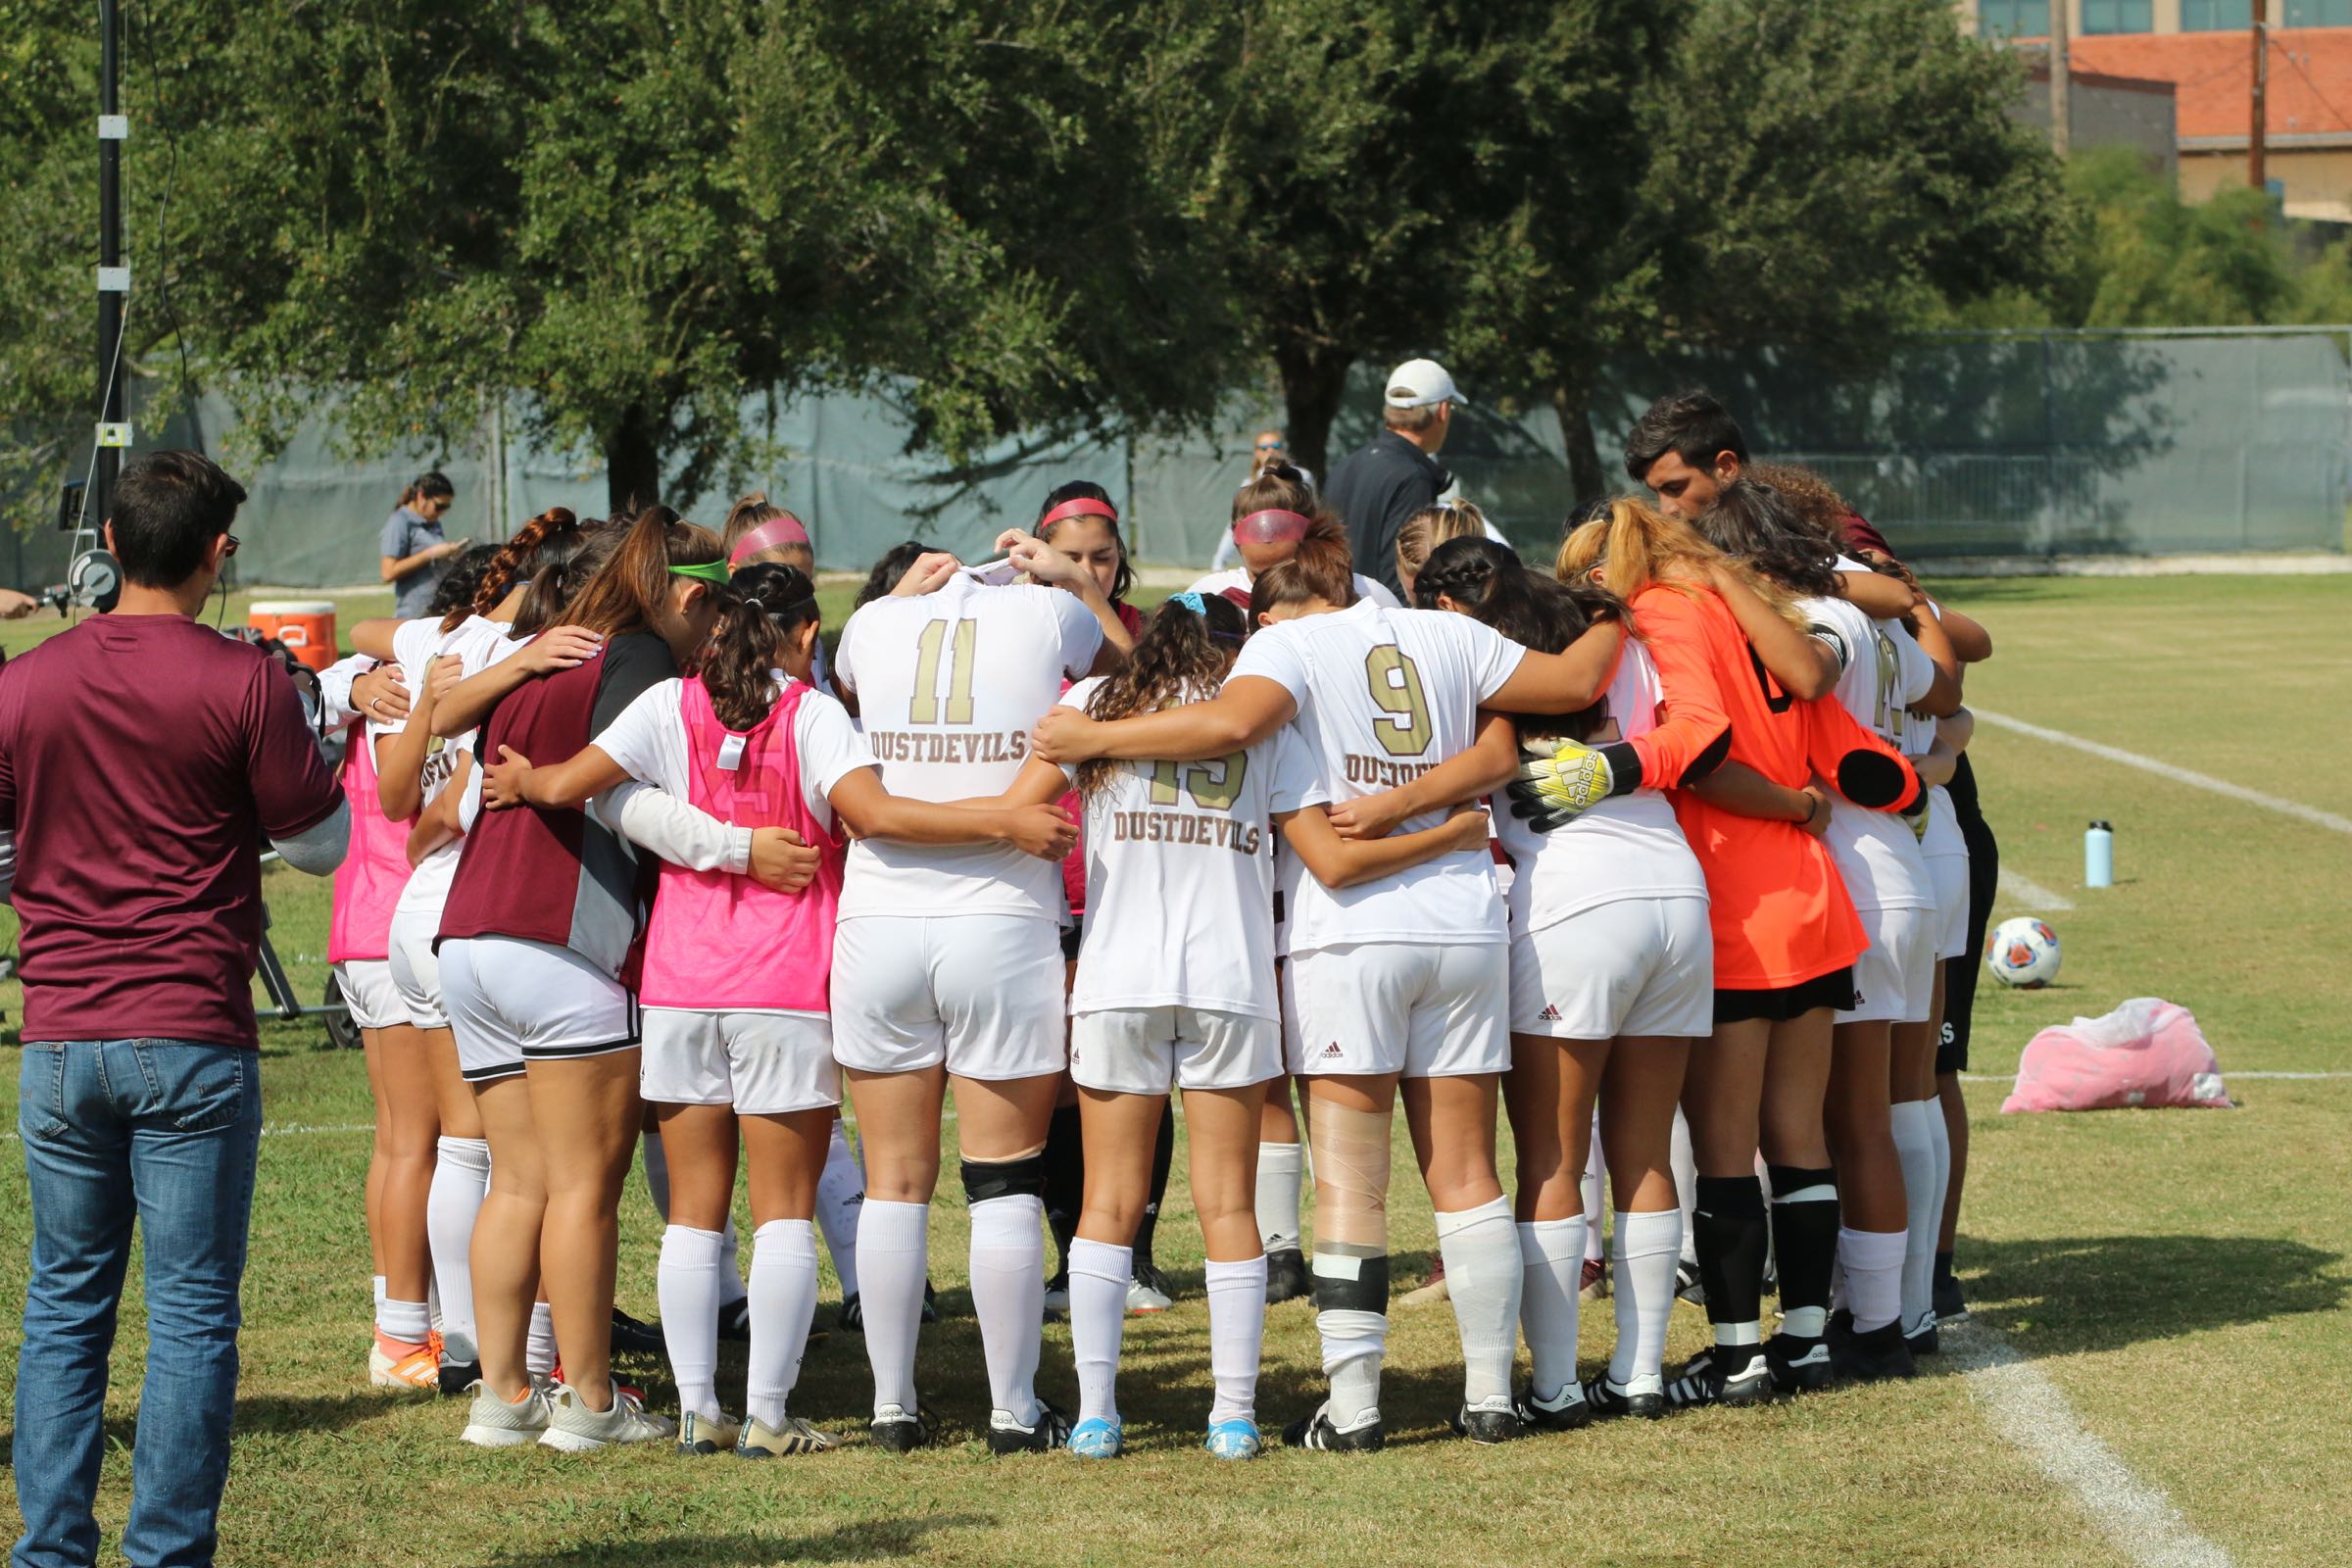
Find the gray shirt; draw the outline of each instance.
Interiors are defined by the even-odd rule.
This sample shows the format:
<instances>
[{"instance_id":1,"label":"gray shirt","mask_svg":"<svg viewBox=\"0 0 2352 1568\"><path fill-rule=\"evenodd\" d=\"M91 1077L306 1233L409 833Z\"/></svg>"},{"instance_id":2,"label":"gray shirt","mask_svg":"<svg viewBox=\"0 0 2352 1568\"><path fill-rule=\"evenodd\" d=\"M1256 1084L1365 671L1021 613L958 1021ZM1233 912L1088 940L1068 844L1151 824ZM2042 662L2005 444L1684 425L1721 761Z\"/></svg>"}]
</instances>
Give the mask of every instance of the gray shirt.
<instances>
[{"instance_id":1,"label":"gray shirt","mask_svg":"<svg viewBox=\"0 0 2352 1568\"><path fill-rule=\"evenodd\" d=\"M444 540L444 534L438 522L427 520L404 504L389 515L381 532L379 555L394 560L403 560ZM431 600L448 566L447 561L436 561L419 566L395 579L395 614L401 618L413 618L426 614Z\"/></svg>"}]
</instances>

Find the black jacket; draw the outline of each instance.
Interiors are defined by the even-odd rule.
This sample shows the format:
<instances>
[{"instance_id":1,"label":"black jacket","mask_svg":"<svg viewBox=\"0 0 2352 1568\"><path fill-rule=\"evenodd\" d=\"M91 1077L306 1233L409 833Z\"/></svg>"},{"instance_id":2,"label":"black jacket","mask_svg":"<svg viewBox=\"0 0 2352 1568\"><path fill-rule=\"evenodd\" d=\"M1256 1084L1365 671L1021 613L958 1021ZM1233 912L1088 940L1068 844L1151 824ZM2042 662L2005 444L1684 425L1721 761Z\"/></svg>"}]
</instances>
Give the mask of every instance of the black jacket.
<instances>
[{"instance_id":1,"label":"black jacket","mask_svg":"<svg viewBox=\"0 0 2352 1568\"><path fill-rule=\"evenodd\" d=\"M1323 502L1341 516L1348 530L1356 571L1382 582L1403 599L1396 559L1396 540L1402 524L1416 513L1431 506L1452 482L1450 472L1405 438L1385 427L1371 443L1339 463L1322 494Z\"/></svg>"}]
</instances>

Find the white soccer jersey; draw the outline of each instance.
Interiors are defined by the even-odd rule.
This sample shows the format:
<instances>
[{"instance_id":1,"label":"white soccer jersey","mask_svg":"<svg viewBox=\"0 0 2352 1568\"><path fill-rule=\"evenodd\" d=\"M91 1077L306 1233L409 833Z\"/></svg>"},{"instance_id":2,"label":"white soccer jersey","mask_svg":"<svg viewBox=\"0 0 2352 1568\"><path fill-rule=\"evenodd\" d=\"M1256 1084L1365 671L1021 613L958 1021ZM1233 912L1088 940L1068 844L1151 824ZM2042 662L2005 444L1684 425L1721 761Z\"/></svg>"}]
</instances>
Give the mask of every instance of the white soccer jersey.
<instances>
[{"instance_id":1,"label":"white soccer jersey","mask_svg":"<svg viewBox=\"0 0 2352 1568\"><path fill-rule=\"evenodd\" d=\"M1188 590L1205 595L1222 594L1231 589L1239 589L1245 596L1250 591L1253 580L1247 567L1238 567L1228 570L1213 571L1191 584ZM1370 600L1384 608L1395 609L1401 608L1395 594L1378 581L1358 573L1352 575L1353 590L1359 600Z\"/></svg>"},{"instance_id":2,"label":"white soccer jersey","mask_svg":"<svg viewBox=\"0 0 2352 1568\"><path fill-rule=\"evenodd\" d=\"M836 648L835 676L858 701L863 733L889 790L904 797L941 803L1000 795L1026 761L1034 723L1055 703L1065 681L1088 674L1102 641L1102 625L1077 597L1060 589L1027 584L989 586L965 570L931 595L878 598L852 614ZM1059 864L1000 844L937 847L860 839L850 848L840 916L1014 914L1067 918Z\"/></svg>"},{"instance_id":3,"label":"white soccer jersey","mask_svg":"<svg viewBox=\"0 0 2352 1568\"><path fill-rule=\"evenodd\" d=\"M1552 925L1595 906L1623 900L1708 896L1703 873L1685 838L1666 795L1646 789L1603 800L1552 833L1537 832L1499 801L1494 816L1500 840L1517 866L1507 898L1512 932L1521 934ZM1610 725L1586 743L1597 746L1613 739L1630 741L1654 729L1663 694L1655 666L1640 641L1626 638L1606 697Z\"/></svg>"},{"instance_id":4,"label":"white soccer jersey","mask_svg":"<svg viewBox=\"0 0 2352 1568\"><path fill-rule=\"evenodd\" d=\"M1892 621L1876 621L1844 599L1807 599L1801 603L1813 623L1813 633L1837 652L1841 671L1833 695L1860 724L1897 745L1904 731L1906 707L1928 694L1936 668L1905 628ZM1919 842L1908 822L1895 814L1859 808L1833 793L1833 812L1826 839L1858 909L1934 908L1936 901Z\"/></svg>"},{"instance_id":5,"label":"white soccer jersey","mask_svg":"<svg viewBox=\"0 0 2352 1568\"><path fill-rule=\"evenodd\" d=\"M1294 725L1224 759L1196 762L1125 761L1084 804L1088 915L1069 1010L1189 1006L1275 1019L1274 854L1277 836L1269 816L1322 801L1315 760ZM1088 679L1066 693L1062 705L1083 710L1102 681Z\"/></svg>"},{"instance_id":6,"label":"white soccer jersey","mask_svg":"<svg viewBox=\"0 0 2352 1568\"><path fill-rule=\"evenodd\" d=\"M1298 617L1261 630L1246 645L1229 678L1268 678L1285 687L1298 707L1298 726L1317 760L1322 788L1335 803L1374 794L1406 782L1467 748L1475 737L1478 707L1507 683L1527 651L1476 620L1450 612L1392 610L1362 600L1347 611ZM1363 942L1501 943L1507 935L1490 854L1483 848L1446 855L1390 877L1335 891L1306 876L1288 914L1290 953ZM1428 813L1400 823L1399 832L1440 825L1445 813Z\"/></svg>"},{"instance_id":7,"label":"white soccer jersey","mask_svg":"<svg viewBox=\"0 0 2352 1568\"><path fill-rule=\"evenodd\" d=\"M684 802L693 801L690 743L683 716L683 679L672 678L649 687L592 741L631 776ZM834 825L829 793L849 772L875 764L873 758L839 701L819 691L810 691L794 710L794 745L800 770L802 802L820 826ZM775 675L780 694L792 684L791 677L778 670Z\"/></svg>"},{"instance_id":8,"label":"white soccer jersey","mask_svg":"<svg viewBox=\"0 0 2352 1568\"><path fill-rule=\"evenodd\" d=\"M394 630L394 656L413 694L421 692L435 658L458 656L465 675L470 676L495 663L517 645L509 641L510 624L474 614L445 634L435 618L405 620ZM454 840L431 853L414 868L395 909L435 913L443 907L463 850L463 840ZM457 737L430 741L420 775L423 805L433 805L450 783L460 755L473 753L479 735L476 728ZM369 743L406 730L407 720L368 720Z\"/></svg>"}]
</instances>

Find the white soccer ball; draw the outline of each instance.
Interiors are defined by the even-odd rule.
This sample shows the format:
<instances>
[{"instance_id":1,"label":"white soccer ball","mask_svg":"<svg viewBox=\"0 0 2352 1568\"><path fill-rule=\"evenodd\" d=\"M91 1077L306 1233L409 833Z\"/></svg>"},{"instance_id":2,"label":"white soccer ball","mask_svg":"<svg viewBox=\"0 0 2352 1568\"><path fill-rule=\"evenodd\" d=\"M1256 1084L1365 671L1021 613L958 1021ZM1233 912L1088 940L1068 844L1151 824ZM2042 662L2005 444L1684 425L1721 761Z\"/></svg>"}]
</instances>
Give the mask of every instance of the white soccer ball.
<instances>
[{"instance_id":1,"label":"white soccer ball","mask_svg":"<svg viewBox=\"0 0 2352 1568\"><path fill-rule=\"evenodd\" d=\"M2006 986L2023 989L2035 989L2045 986L2057 976L2061 962L2060 941L2052 928L2039 918L2022 916L2003 921L1992 933L1986 948L1986 965L1994 977Z\"/></svg>"}]
</instances>

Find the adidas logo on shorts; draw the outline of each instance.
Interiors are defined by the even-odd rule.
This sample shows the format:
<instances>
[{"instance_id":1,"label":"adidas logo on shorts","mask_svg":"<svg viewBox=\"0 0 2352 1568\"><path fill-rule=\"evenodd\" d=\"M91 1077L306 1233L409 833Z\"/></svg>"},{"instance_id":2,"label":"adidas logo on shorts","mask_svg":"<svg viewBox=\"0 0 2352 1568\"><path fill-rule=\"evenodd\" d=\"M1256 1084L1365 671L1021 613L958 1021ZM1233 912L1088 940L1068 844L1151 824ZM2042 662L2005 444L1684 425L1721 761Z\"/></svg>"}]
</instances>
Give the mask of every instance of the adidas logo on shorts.
<instances>
[{"instance_id":1,"label":"adidas logo on shorts","mask_svg":"<svg viewBox=\"0 0 2352 1568\"><path fill-rule=\"evenodd\" d=\"M1325 1047L1318 1054L1318 1060L1329 1060L1343 1057L1345 1054L1344 1049L1339 1042L1334 1041Z\"/></svg>"},{"instance_id":2,"label":"adidas logo on shorts","mask_svg":"<svg viewBox=\"0 0 2352 1568\"><path fill-rule=\"evenodd\" d=\"M1547 1004L1539 1015L1540 1021L1559 1021L1562 1016L1556 1004Z\"/></svg>"}]
</instances>

